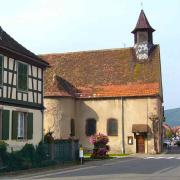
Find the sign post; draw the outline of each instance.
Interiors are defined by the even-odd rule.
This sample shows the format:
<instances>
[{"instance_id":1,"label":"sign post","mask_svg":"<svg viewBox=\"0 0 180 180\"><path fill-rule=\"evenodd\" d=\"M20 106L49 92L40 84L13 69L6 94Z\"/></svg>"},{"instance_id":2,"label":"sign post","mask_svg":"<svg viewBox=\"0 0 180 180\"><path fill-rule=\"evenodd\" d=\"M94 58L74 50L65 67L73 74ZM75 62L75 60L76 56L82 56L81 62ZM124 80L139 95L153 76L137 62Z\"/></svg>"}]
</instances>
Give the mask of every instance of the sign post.
<instances>
[{"instance_id":1,"label":"sign post","mask_svg":"<svg viewBox=\"0 0 180 180\"><path fill-rule=\"evenodd\" d=\"M80 146L79 153L80 160L81 162L81 166L83 163L83 158L84 154L82 146Z\"/></svg>"}]
</instances>

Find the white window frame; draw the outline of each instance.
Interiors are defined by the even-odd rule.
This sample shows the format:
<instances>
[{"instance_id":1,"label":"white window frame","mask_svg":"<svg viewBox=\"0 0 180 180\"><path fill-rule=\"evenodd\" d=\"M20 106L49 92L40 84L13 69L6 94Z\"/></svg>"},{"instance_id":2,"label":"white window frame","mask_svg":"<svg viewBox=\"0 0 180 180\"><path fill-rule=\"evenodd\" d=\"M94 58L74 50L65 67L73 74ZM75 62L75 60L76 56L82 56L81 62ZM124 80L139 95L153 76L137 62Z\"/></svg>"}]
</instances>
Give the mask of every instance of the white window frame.
<instances>
[{"instance_id":1,"label":"white window frame","mask_svg":"<svg viewBox=\"0 0 180 180\"><path fill-rule=\"evenodd\" d=\"M18 112L18 122L17 135L18 139L24 139L25 132L24 132L25 118L25 113L23 112Z\"/></svg>"}]
</instances>

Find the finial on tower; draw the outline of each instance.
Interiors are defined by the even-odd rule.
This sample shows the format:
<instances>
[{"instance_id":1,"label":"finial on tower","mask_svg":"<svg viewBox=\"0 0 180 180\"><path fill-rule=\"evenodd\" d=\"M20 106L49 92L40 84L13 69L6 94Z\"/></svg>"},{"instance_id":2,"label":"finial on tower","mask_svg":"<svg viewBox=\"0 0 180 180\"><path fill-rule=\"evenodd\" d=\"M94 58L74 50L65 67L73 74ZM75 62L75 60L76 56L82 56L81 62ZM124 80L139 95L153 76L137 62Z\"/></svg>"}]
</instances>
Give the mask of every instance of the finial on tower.
<instances>
[{"instance_id":1,"label":"finial on tower","mask_svg":"<svg viewBox=\"0 0 180 180\"><path fill-rule=\"evenodd\" d=\"M141 0L140 6L141 4L141 9L143 9L143 1Z\"/></svg>"}]
</instances>

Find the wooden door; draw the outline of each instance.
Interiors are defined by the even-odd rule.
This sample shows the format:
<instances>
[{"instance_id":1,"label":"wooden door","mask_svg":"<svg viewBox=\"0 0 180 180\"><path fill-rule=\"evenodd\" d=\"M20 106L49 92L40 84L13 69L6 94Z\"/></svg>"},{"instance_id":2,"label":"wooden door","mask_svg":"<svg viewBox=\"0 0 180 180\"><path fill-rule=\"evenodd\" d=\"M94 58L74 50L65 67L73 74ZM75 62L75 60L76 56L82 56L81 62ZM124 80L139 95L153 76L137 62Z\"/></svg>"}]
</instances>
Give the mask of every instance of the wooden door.
<instances>
[{"instance_id":1,"label":"wooden door","mask_svg":"<svg viewBox=\"0 0 180 180\"><path fill-rule=\"evenodd\" d=\"M145 153L145 143L144 136L140 135L138 136L136 136L136 149L137 153Z\"/></svg>"}]
</instances>

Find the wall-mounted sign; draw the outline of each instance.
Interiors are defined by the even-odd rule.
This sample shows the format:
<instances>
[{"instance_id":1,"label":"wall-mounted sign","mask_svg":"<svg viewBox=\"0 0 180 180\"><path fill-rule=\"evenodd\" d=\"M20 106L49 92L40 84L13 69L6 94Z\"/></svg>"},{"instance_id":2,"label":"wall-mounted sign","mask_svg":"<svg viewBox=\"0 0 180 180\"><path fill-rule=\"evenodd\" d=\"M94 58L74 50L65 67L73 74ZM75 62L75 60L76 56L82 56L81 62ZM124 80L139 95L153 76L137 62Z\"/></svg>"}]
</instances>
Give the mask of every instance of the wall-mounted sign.
<instances>
[{"instance_id":1,"label":"wall-mounted sign","mask_svg":"<svg viewBox=\"0 0 180 180\"><path fill-rule=\"evenodd\" d=\"M133 137L132 136L128 136L128 144L131 145L133 144Z\"/></svg>"}]
</instances>

